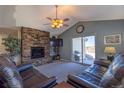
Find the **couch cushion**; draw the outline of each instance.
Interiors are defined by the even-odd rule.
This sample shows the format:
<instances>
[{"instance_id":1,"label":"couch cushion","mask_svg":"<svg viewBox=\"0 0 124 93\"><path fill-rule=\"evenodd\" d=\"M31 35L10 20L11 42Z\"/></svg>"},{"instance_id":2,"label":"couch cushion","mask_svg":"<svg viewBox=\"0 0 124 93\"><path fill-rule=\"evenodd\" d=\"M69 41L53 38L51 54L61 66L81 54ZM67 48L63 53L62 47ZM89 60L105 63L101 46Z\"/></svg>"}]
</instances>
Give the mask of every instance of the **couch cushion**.
<instances>
[{"instance_id":1,"label":"couch cushion","mask_svg":"<svg viewBox=\"0 0 124 93\"><path fill-rule=\"evenodd\" d=\"M101 79L106 71L107 71L108 68L104 67L100 65L95 64L91 66L86 69L85 71L91 74L91 75L95 75L93 76L97 77Z\"/></svg>"},{"instance_id":2,"label":"couch cushion","mask_svg":"<svg viewBox=\"0 0 124 93\"><path fill-rule=\"evenodd\" d=\"M106 72L101 80L100 85L102 87L117 87L121 82L124 77L124 54L122 53L120 53L116 55L113 62L112 63L109 67L108 71Z\"/></svg>"},{"instance_id":3,"label":"couch cushion","mask_svg":"<svg viewBox=\"0 0 124 93\"><path fill-rule=\"evenodd\" d=\"M104 75L101 80L99 86L102 87L110 87L108 88L112 87L116 87L116 84L117 86L120 82L116 79L115 78L112 73L110 68Z\"/></svg>"},{"instance_id":4,"label":"couch cushion","mask_svg":"<svg viewBox=\"0 0 124 93\"><path fill-rule=\"evenodd\" d=\"M21 77L18 72L16 68L12 66L10 66L10 64L8 60L4 57L0 57L0 73L3 81L4 80L5 80L3 84L4 84L4 87L13 87L11 88L24 87L22 85L22 81ZM7 63L9 64L4 64Z\"/></svg>"},{"instance_id":5,"label":"couch cushion","mask_svg":"<svg viewBox=\"0 0 124 93\"><path fill-rule=\"evenodd\" d=\"M112 73L116 79L121 80L124 76L124 54L122 52L120 55L116 56L111 66L112 72Z\"/></svg>"},{"instance_id":6,"label":"couch cushion","mask_svg":"<svg viewBox=\"0 0 124 93\"><path fill-rule=\"evenodd\" d=\"M5 84L4 82L5 87L10 87L14 88L19 87L17 88L22 87L22 82L21 78L18 73L19 72L15 72L17 71L13 69L13 68L5 66L0 66L0 70L3 76L1 77L4 78L5 82Z\"/></svg>"}]
</instances>

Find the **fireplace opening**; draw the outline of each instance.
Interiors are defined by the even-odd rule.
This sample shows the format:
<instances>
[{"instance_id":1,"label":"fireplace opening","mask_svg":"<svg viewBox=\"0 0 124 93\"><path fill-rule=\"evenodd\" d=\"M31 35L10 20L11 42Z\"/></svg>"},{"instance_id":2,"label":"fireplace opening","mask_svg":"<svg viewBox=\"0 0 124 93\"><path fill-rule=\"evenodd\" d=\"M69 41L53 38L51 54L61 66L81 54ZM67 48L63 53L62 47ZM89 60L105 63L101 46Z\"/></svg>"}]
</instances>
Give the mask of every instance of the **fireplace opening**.
<instances>
[{"instance_id":1,"label":"fireplace opening","mask_svg":"<svg viewBox=\"0 0 124 93\"><path fill-rule=\"evenodd\" d=\"M31 59L41 58L45 56L44 47L31 47Z\"/></svg>"}]
</instances>

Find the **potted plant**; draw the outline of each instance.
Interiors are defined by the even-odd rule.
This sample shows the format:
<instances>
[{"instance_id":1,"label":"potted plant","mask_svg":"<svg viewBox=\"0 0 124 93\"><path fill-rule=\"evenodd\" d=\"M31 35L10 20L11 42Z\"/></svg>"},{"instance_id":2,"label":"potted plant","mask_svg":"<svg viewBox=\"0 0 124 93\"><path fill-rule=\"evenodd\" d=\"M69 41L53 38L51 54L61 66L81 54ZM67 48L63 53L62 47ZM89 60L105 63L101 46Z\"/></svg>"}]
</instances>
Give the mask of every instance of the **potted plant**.
<instances>
[{"instance_id":1,"label":"potted plant","mask_svg":"<svg viewBox=\"0 0 124 93\"><path fill-rule=\"evenodd\" d=\"M2 43L6 48L5 47L6 50L9 54L11 59L14 61L16 65L19 64L20 60L21 62L21 57L20 53L21 51L21 44L20 39L13 37L9 35L7 38L4 38L2 39L3 43Z\"/></svg>"},{"instance_id":2,"label":"potted plant","mask_svg":"<svg viewBox=\"0 0 124 93\"><path fill-rule=\"evenodd\" d=\"M8 51L11 55L20 54L20 40L17 38L11 37L13 36L9 36L6 38L1 39L3 40L3 43L2 44L6 47L6 51Z\"/></svg>"}]
</instances>

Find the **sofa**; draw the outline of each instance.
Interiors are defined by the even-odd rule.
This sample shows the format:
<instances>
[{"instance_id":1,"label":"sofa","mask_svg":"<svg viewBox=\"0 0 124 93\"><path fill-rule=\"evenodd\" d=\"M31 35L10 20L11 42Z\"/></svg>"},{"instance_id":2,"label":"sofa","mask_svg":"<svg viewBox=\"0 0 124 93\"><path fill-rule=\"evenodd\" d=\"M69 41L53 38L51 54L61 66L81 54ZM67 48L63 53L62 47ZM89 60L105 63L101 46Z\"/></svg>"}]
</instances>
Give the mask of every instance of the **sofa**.
<instances>
[{"instance_id":1,"label":"sofa","mask_svg":"<svg viewBox=\"0 0 124 93\"><path fill-rule=\"evenodd\" d=\"M49 88L53 87L57 84L56 81L56 77L52 77L48 78L35 69L32 64L28 63L29 64L24 64L19 66L15 66L14 62L7 56L0 56L0 87L3 88Z\"/></svg>"},{"instance_id":2,"label":"sofa","mask_svg":"<svg viewBox=\"0 0 124 93\"><path fill-rule=\"evenodd\" d=\"M76 87L81 88L81 87L86 88L112 88L123 87L124 85L124 81L123 83L124 79L124 53L119 53L117 54L116 55L113 61L114 62L111 62L103 60L96 60L93 65L89 67L84 71L83 70L82 74L76 75L68 75L68 80L66 81Z\"/></svg>"}]
</instances>

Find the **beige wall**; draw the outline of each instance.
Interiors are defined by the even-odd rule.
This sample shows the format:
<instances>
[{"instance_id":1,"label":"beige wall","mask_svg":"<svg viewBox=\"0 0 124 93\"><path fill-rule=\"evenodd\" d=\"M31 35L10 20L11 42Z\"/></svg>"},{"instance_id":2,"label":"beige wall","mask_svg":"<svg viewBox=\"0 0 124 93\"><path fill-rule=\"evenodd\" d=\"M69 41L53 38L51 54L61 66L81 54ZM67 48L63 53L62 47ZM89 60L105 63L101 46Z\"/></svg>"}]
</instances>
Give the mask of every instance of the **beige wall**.
<instances>
[{"instance_id":1,"label":"beige wall","mask_svg":"<svg viewBox=\"0 0 124 93\"><path fill-rule=\"evenodd\" d=\"M0 28L0 54L4 54L7 53L5 49L5 47L2 43L2 39L8 37L10 35L14 37L18 37L18 31L14 29L2 28Z\"/></svg>"},{"instance_id":2,"label":"beige wall","mask_svg":"<svg viewBox=\"0 0 124 93\"><path fill-rule=\"evenodd\" d=\"M6 38L7 36L7 34L0 34L0 54L6 53L4 45L2 45L2 38Z\"/></svg>"}]
</instances>

